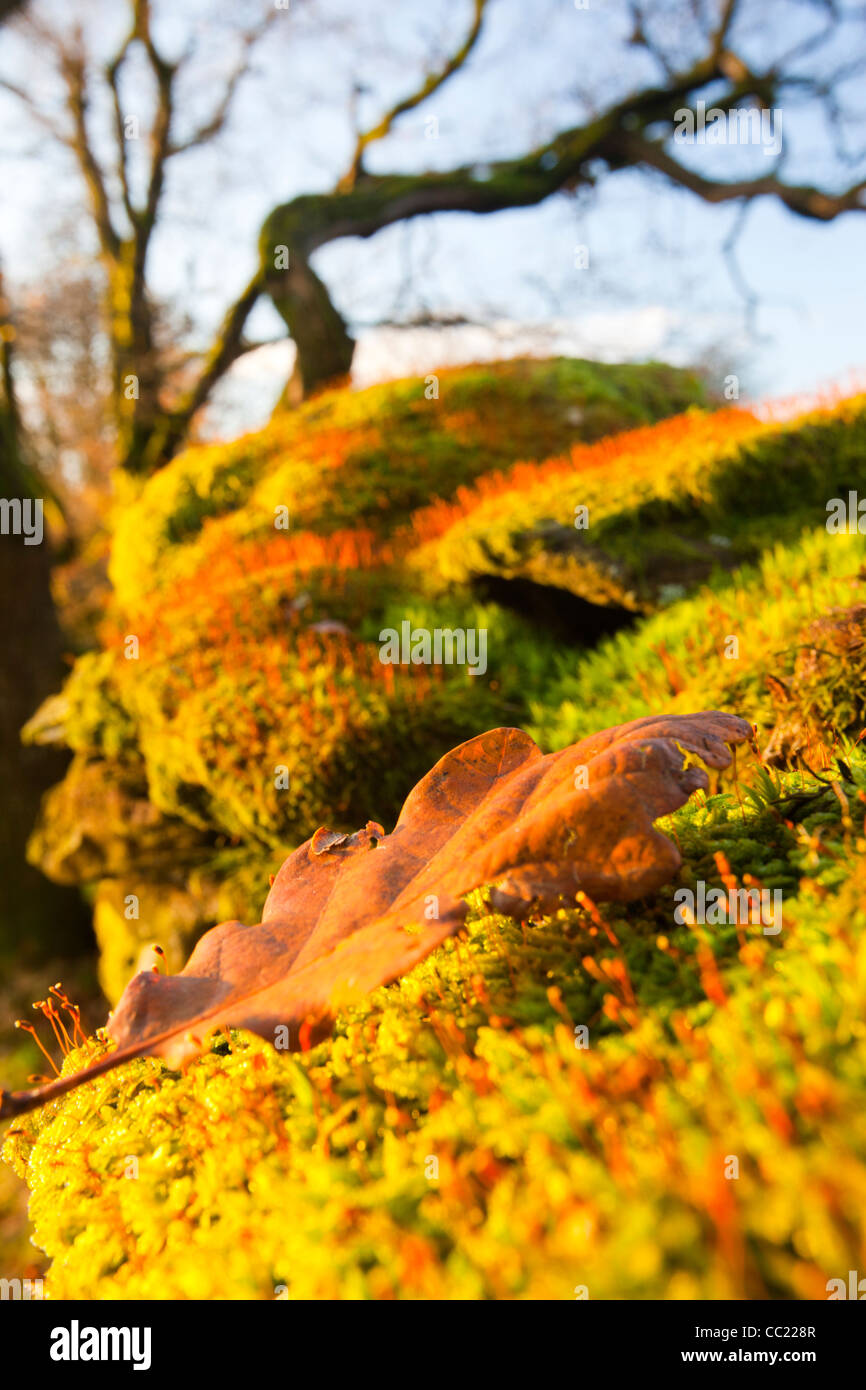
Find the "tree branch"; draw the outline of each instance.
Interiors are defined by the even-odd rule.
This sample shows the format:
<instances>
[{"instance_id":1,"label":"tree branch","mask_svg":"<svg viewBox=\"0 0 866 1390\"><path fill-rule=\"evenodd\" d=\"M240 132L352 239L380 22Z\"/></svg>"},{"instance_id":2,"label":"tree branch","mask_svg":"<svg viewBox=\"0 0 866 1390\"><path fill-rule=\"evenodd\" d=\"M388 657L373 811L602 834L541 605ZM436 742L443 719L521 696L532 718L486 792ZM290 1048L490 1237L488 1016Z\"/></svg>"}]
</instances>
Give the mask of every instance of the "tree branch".
<instances>
[{"instance_id":1,"label":"tree branch","mask_svg":"<svg viewBox=\"0 0 866 1390\"><path fill-rule=\"evenodd\" d=\"M296 374L306 392L349 371L352 343L343 321L309 264L309 257L321 246L346 236L369 237L385 227L431 213L462 211L482 214L539 204L555 192L595 183L594 163L601 161L612 171L643 166L655 169L710 203L720 203L774 196L799 215L827 221L845 212L866 207L866 181L839 193L786 184L775 170L762 177L728 182L707 178L679 164L660 141L648 139L646 131L661 122L672 132L680 111L710 82L723 79L729 86L715 103L728 111L751 99L766 108L772 106L791 77L773 72L756 74L725 45L738 8L736 0L724 6L707 53L686 72L669 74L661 85L639 90L584 124L565 131L520 158L420 174L370 175L359 162L366 136L359 141L353 178L341 180L331 193L301 196L274 210L264 224L260 238L261 263L268 290L299 350ZM396 107L370 135L387 130L394 115Z\"/></svg>"},{"instance_id":2,"label":"tree branch","mask_svg":"<svg viewBox=\"0 0 866 1390\"><path fill-rule=\"evenodd\" d=\"M0 77L0 88L13 96L26 107L31 117L39 124L60 144L74 152L74 142L69 132L51 118L38 104L31 93L4 77Z\"/></svg>"},{"instance_id":3,"label":"tree branch","mask_svg":"<svg viewBox=\"0 0 866 1390\"><path fill-rule=\"evenodd\" d=\"M166 154L167 159L209 142L221 133L229 116L236 92L241 81L248 71L250 53L279 15L277 10L272 8L259 24L241 34L241 55L227 81L222 98L211 117L183 141L170 142Z\"/></svg>"},{"instance_id":4,"label":"tree branch","mask_svg":"<svg viewBox=\"0 0 866 1390\"><path fill-rule=\"evenodd\" d=\"M567 130L524 156L483 165L465 165L449 171L419 174L375 175L363 172L351 189L340 185L331 194L303 195L276 209L265 222L260 241L264 268L270 282L274 248L283 244L304 258L323 245L345 236L367 237L391 224L425 214L446 211L467 211L481 214L538 204L555 192L594 182L588 166L599 157L619 164L624 159L621 138L632 129L639 130L660 120L672 123L678 109L689 94L720 75L714 59L705 57L686 73L675 75L667 85L639 90L587 124ZM755 90L758 79L732 91L725 100L732 102Z\"/></svg>"},{"instance_id":5,"label":"tree branch","mask_svg":"<svg viewBox=\"0 0 866 1390\"><path fill-rule=\"evenodd\" d=\"M340 181L339 187L350 189L362 171L364 153L369 145L387 136L398 118L423 103L466 63L479 38L488 0L474 0L474 19L468 35L460 47L438 72L430 73L417 91L397 102L379 121L376 125L358 135L355 149L349 169Z\"/></svg>"},{"instance_id":6,"label":"tree branch","mask_svg":"<svg viewBox=\"0 0 866 1390\"><path fill-rule=\"evenodd\" d=\"M146 255L164 184L166 160L170 146L171 125L174 113L173 98L173 84L177 68L160 55L152 38L150 0L134 0L134 20L133 35L143 46L157 86L157 106L150 137L151 160L144 208L135 215L136 235L136 272L143 282Z\"/></svg>"},{"instance_id":7,"label":"tree branch","mask_svg":"<svg viewBox=\"0 0 866 1390\"><path fill-rule=\"evenodd\" d=\"M246 344L243 335L244 328L251 312L264 290L264 281L261 273L257 272L227 312L207 354L195 383L166 414L163 426L154 436L148 447L145 471L150 471L171 457L186 436L193 417L209 398L215 386L238 357L262 344Z\"/></svg>"},{"instance_id":8,"label":"tree branch","mask_svg":"<svg viewBox=\"0 0 866 1390\"><path fill-rule=\"evenodd\" d=\"M859 181L840 193L831 193L811 185L788 185L774 174L729 182L708 179L680 164L657 142L653 142L631 133L623 133L618 139L621 149L621 164L642 165L655 169L711 204L769 196L775 197L797 215L821 221L830 221L845 212L866 210L866 180Z\"/></svg>"},{"instance_id":9,"label":"tree branch","mask_svg":"<svg viewBox=\"0 0 866 1390\"><path fill-rule=\"evenodd\" d=\"M73 125L71 146L76 156L89 195L100 244L105 255L113 259L118 255L120 239L113 225L109 199L103 174L90 142L87 126L87 112L89 101L85 58L82 50L78 45L60 50L60 69L67 89L67 106Z\"/></svg>"},{"instance_id":10,"label":"tree branch","mask_svg":"<svg viewBox=\"0 0 866 1390\"><path fill-rule=\"evenodd\" d=\"M124 208L131 226L135 226L136 216L132 201L128 170L127 143L124 127L124 120L119 91L119 76L135 34L131 31L112 60L106 65L105 76L111 91L115 138L118 147L117 166Z\"/></svg>"}]
</instances>

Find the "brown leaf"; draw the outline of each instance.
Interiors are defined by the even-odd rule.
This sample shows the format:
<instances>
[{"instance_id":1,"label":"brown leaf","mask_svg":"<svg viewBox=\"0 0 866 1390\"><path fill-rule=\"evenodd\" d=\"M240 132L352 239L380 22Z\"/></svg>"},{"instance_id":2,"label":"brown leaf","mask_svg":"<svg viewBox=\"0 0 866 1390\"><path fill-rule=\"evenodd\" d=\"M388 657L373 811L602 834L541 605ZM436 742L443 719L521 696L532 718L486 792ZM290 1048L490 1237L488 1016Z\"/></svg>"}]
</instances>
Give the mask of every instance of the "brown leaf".
<instances>
[{"instance_id":1,"label":"brown leaf","mask_svg":"<svg viewBox=\"0 0 866 1390\"><path fill-rule=\"evenodd\" d=\"M652 822L682 805L694 790L708 786L707 774L695 760L717 769L731 762L729 747L752 738L752 726L733 715L711 712L692 715L645 718L600 732L567 749L544 757L530 737L517 729L494 729L459 746L439 761L410 794L390 837L374 821L351 836L323 828L285 860L272 886L258 927L227 921L204 934L179 976L140 973L129 983L106 1029L118 1048L89 1068L33 1092L0 1093L0 1115L20 1113L142 1053L161 1056L174 1068L200 1051L208 1034L225 1025L249 1029L272 1041L279 1026L289 1028L289 1046L297 1048L303 1024L308 1038L324 1036L340 1007L408 971L461 925L468 910L463 896L477 886L490 885L493 909L523 916L573 903L579 890L595 900L628 901L655 891L672 877L681 863L678 849Z\"/></svg>"}]
</instances>

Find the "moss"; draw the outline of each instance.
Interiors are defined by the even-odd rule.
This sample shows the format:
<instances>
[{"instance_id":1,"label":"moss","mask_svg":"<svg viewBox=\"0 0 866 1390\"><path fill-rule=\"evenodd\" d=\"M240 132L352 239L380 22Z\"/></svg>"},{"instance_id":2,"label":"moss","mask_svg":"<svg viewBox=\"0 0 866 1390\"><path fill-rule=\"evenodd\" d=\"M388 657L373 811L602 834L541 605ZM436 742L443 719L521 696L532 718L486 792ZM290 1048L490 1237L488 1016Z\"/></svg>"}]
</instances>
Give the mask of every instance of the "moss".
<instances>
[{"instance_id":1,"label":"moss","mask_svg":"<svg viewBox=\"0 0 866 1390\"><path fill-rule=\"evenodd\" d=\"M94 900L94 928L100 953L99 982L109 1002L115 1003L134 974L158 964L159 958L153 947L159 947L167 969L174 973L182 967L199 935L217 920L213 894L209 902L182 885L131 878L125 881L104 880L99 883Z\"/></svg>"},{"instance_id":2,"label":"moss","mask_svg":"<svg viewBox=\"0 0 866 1390\"><path fill-rule=\"evenodd\" d=\"M815 519L822 485L856 480L864 416L860 399L779 427L738 412L692 410L654 426L645 421L700 394L694 378L665 367L614 367L559 359L495 364L443 373L437 400L416 380L322 395L243 441L189 450L143 487L126 486L112 551L118 602L102 629L103 650L80 658L64 688L30 723L31 738L68 744L78 755L64 783L50 793L31 845L32 861L66 883L129 878L179 884L220 844L261 859L299 843L320 823L350 830L372 817L390 825L414 782L446 749L488 725L527 724L545 747L561 746L593 728L660 708L749 707L765 731L769 752L804 751L825 735L830 708L851 728L860 710L857 663L839 659L825 699L798 678L788 698L799 643L811 617L809 565L826 569L820 596L841 607L855 598L846 559L852 538L826 536L835 560L800 559L796 544L753 578L728 576L736 561ZM478 575L532 580L552 611L562 589L603 609L644 611L692 589L711 570L711 597L678 605L591 656L563 647L554 628L506 611L507 590L482 603ZM379 632L408 620L413 627L486 631L488 669L481 677L458 668L392 667L379 662ZM738 605L754 605L757 584L767 619L733 662L724 658L726 637L739 633ZM752 490L769 512L744 526L724 489ZM556 454L566 442L610 428L612 421L640 428ZM589 531L570 525L575 497L589 503ZM777 638L790 652L768 669L763 652ZM118 948L124 970L140 951L134 934ZM289 507L289 531L273 526L279 506ZM537 463L516 461L524 450L550 455ZM767 473L792 485L774 489L762 481ZM115 991L120 970L105 967ZM579 616L567 636L581 639Z\"/></svg>"},{"instance_id":3,"label":"moss","mask_svg":"<svg viewBox=\"0 0 866 1390\"><path fill-rule=\"evenodd\" d=\"M419 538L434 533L412 558L416 568L447 586L490 574L554 585L595 603L615 603L641 611L653 611L673 584L683 592L715 573L759 556L768 544L793 540L805 526L824 526L828 499L866 488L866 399L859 396L786 425L763 422L744 412L722 411L710 416L696 410L652 429L636 431L534 466L522 466L462 490L452 509L430 506L414 521Z\"/></svg>"},{"instance_id":4,"label":"moss","mask_svg":"<svg viewBox=\"0 0 866 1390\"><path fill-rule=\"evenodd\" d=\"M439 372L437 397L430 396L424 379L416 378L354 392L328 391L295 409L279 414L265 430L229 444L189 449L151 479L119 519L110 568L116 591L125 604L134 603L168 578L185 544L195 539L206 519L235 513L235 534L273 535L274 506L288 507L293 526L331 532L349 526L369 525L381 532L403 522L408 512L436 497L448 498L459 485L522 457L542 457L582 438L596 438L626 426L650 422L703 400L704 388L693 374L661 365L610 367L579 360L555 359L551 362L516 361Z\"/></svg>"},{"instance_id":5,"label":"moss","mask_svg":"<svg viewBox=\"0 0 866 1390\"><path fill-rule=\"evenodd\" d=\"M239 1033L219 1040L181 1075L154 1061L137 1061L16 1123L3 1153L30 1185L35 1238L52 1260L47 1286L53 1298L572 1298L580 1285L594 1298L824 1297L826 1280L856 1264L865 1234L866 1134L860 1099L866 1065L866 1031L862 1026L864 925L862 850L830 788L800 774L777 774L745 804L727 793L699 799L669 822L685 852L684 883L707 871L721 843L734 870L762 875L774 863L785 889L783 933L766 938L757 927L676 927L671 893L597 917L580 909L524 925L488 914L478 894L465 942L449 942L411 974L340 1017L333 1038L297 1057ZM866 788L866 761L859 750L848 750L848 798ZM793 799L809 810L814 850L789 812ZM575 1024L587 1025L589 1047L576 1046Z\"/></svg>"},{"instance_id":6,"label":"moss","mask_svg":"<svg viewBox=\"0 0 866 1390\"><path fill-rule=\"evenodd\" d=\"M88 883L105 876L173 868L179 862L193 862L207 852L209 839L179 820L165 817L148 797L142 765L137 761L111 763L79 753L75 756L64 780L49 791L44 799L40 819L27 844L28 858L57 883Z\"/></svg>"},{"instance_id":7,"label":"moss","mask_svg":"<svg viewBox=\"0 0 866 1390\"><path fill-rule=\"evenodd\" d=\"M117 677L118 657L113 651L92 651L79 657L61 692L44 703L22 731L23 741L41 744L63 744L76 751L99 755L115 760L135 748L135 723L124 706Z\"/></svg>"},{"instance_id":8,"label":"moss","mask_svg":"<svg viewBox=\"0 0 866 1390\"><path fill-rule=\"evenodd\" d=\"M429 600L407 567L398 529L415 507L526 453L544 452L687 405L703 394L694 375L660 365L613 367L566 359L517 361L443 372L434 399L417 378L356 392L331 391L275 417L268 429L230 444L191 448L144 484L124 481L119 498L110 566L117 597L101 632L102 649L79 658L60 695L49 699L28 726L29 739L68 746L79 755L66 780L49 798L30 846L32 856L50 876L83 883L124 877L164 883L200 866L202 845L226 839L257 854L280 846L285 852L323 821L350 829L373 815L390 822L411 786L440 754L484 725L519 720L551 654L532 626L454 590L446 603ZM490 628L490 669L482 680L462 671L384 668L378 659L378 632L409 617L437 627ZM275 508L288 508L289 530L275 528ZM138 954L134 938L121 947L124 962ZM370 803L370 769L383 768ZM171 847L165 854L153 843L165 834ZM128 851L139 835L141 863Z\"/></svg>"},{"instance_id":9,"label":"moss","mask_svg":"<svg viewBox=\"0 0 866 1390\"><path fill-rule=\"evenodd\" d=\"M637 630L606 640L574 670L560 661L560 674L551 680L542 698L534 702L530 731L546 746L562 746L596 729L663 709L674 713L710 707L749 711L766 746L778 753L777 727L782 720L799 731L795 751L831 747L841 733L858 731L866 713L863 692L863 656L859 645L853 655L843 636L815 658L818 615L834 609L850 610L864 600L863 548L859 536L833 535L822 529L804 533L798 542L769 550L758 566L747 566L732 576L719 576L692 598L675 603L646 621Z\"/></svg>"},{"instance_id":10,"label":"moss","mask_svg":"<svg viewBox=\"0 0 866 1390\"><path fill-rule=\"evenodd\" d=\"M443 750L488 724L523 724L548 749L645 713L723 707L754 719L766 762L739 760L737 790L725 780L662 824L685 856L679 879L648 901L603 910L577 909L522 923L491 915L478 893L465 940L447 943L412 974L339 1017L332 1040L291 1058L241 1033L220 1039L182 1075L152 1060L135 1063L13 1126L4 1153L31 1186L35 1237L50 1259L53 1297L365 1297L570 1297L584 1284L592 1297L825 1297L826 1279L857 1265L866 1238L863 1015L866 756L856 741L866 713L861 539L825 531L825 501L863 483L863 400L783 425L702 411L563 455L576 434L652 420L695 384L661 370L614 370L561 360L443 373L436 402L415 382L321 396L252 439L187 453L123 504L113 554L119 601L98 653L81 662L33 732L77 749L70 775L50 796L32 854L61 877L95 883L102 980L112 1000L158 941L173 969L212 920L256 920L270 875L287 850L323 822L351 829L371 817L390 824L405 793ZM571 649L472 589L477 575L522 576L644 615L591 652ZM487 629L489 671L384 667L377 657L380 629L411 626ZM767 937L758 924L679 924L677 889L753 884L783 893L784 931ZM576 532L569 511L589 499L590 532ZM292 530L275 533L274 506L289 505ZM126 635L139 637L138 660L123 659Z\"/></svg>"}]
</instances>

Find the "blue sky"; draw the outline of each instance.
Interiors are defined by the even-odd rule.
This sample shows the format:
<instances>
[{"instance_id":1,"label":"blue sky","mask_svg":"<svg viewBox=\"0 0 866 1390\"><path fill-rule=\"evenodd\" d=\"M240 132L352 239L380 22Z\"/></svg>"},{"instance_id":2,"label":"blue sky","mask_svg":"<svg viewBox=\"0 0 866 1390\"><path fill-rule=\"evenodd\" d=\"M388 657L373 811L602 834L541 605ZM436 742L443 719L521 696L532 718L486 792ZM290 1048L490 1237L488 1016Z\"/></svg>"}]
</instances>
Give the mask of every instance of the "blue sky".
<instances>
[{"instance_id":1,"label":"blue sky","mask_svg":"<svg viewBox=\"0 0 866 1390\"><path fill-rule=\"evenodd\" d=\"M555 350L624 358L658 356L681 362L714 353L720 371L737 370L743 396L788 395L866 368L864 245L865 216L851 213L826 226L797 218L767 199L753 206L739 242L738 266L759 299L756 333L746 332L742 299L721 250L737 211L710 208L657 177L628 172L602 179L590 196L556 197L539 208L484 217L445 215L326 248L315 262L358 336L357 380L425 371L447 361L524 350ZM459 42L469 20L465 0L402 0L399 10L382 0L294 0L289 13L274 24L239 100L233 123L217 147L175 162L169 179L164 221L153 246L152 281L162 297L193 314L199 342L252 269L257 229L272 206L298 192L328 188L345 167L351 146L349 111L353 86L365 122ZM467 68L425 106L405 116L369 159L373 169L441 167L514 154L587 115L589 101L613 98L656 74L648 55L623 44L630 28L625 0L590 0L590 11L578 11L572 0L494 0L488 30ZM21 115L12 98L0 95L0 157L6 165L4 221L0 245L12 283L44 275L69 250L51 233L54 219L81 196L74 173ZM245 14L261 13L266 0L214 6L205 0L156 1L168 46L197 35L200 74L190 85L189 102L203 112L230 58L232 24ZM287 372L292 350L285 344L245 359L222 392L214 423L223 431L245 428L265 416ZM801 0L750 0L738 44L761 62L809 33L811 20ZM830 182L841 178L817 112L784 108L786 175ZM480 316L493 330L391 331L374 328L376 319L411 316L424 308ZM0 43L0 71L52 95L41 59L12 34ZM690 161L725 178L767 169L761 150L689 150ZM85 8L95 54L105 58L123 25L122 0L91 0ZM661 0L673 50L687 52L686 0ZM36 0L37 10L61 26L76 9L75 0ZM147 115L147 90L133 72L125 95L129 107ZM263 338L278 335L282 325L265 304L254 321ZM574 246L589 246L589 269L574 269ZM849 133L866 147L866 123ZM430 116L438 120L438 138L429 139ZM98 132L102 111L95 104L92 124Z\"/></svg>"}]
</instances>

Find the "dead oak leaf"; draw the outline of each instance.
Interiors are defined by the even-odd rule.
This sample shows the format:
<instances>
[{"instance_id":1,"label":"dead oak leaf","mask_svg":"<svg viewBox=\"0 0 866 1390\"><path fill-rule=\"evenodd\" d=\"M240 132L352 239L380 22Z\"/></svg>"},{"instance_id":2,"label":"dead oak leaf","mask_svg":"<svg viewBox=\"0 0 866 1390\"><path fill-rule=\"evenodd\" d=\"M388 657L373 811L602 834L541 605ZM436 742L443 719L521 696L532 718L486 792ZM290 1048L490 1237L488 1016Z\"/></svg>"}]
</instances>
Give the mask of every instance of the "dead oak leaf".
<instances>
[{"instance_id":1,"label":"dead oak leaf","mask_svg":"<svg viewBox=\"0 0 866 1390\"><path fill-rule=\"evenodd\" d=\"M139 973L128 985L106 1028L117 1049L86 1069L32 1092L0 1093L0 1115L22 1113L137 1055L158 1055L175 1067L200 1051L208 1034L222 1025L248 1029L272 1041L278 1028L287 1027L290 1047L298 1047L303 1026L308 1038L324 1036L339 1008L407 972L462 924L468 911L464 896L475 887L491 885L491 906L520 917L573 903L579 891L599 901L629 901L655 891L674 876L681 862L677 847L653 822L684 804L692 792L709 784L704 765L722 769L731 763L730 747L752 739L752 726L736 716L714 711L690 715L645 718L599 732L566 749L544 756L528 734L509 728L494 729L457 747L442 758L410 793L391 836L373 821L351 836L322 828L285 860L270 889L259 926L225 922L205 934L178 976Z\"/></svg>"}]
</instances>

